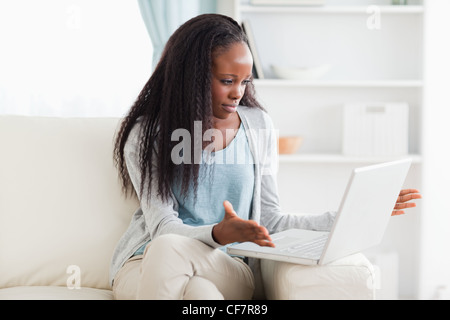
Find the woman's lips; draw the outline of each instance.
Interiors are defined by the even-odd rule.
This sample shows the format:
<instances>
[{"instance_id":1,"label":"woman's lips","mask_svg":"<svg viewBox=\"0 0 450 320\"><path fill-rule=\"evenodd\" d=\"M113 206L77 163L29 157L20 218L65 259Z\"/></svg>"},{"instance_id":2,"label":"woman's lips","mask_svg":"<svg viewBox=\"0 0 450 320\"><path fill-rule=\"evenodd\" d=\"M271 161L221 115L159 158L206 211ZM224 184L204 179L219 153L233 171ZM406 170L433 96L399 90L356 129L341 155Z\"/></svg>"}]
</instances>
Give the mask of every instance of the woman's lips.
<instances>
[{"instance_id":1,"label":"woman's lips","mask_svg":"<svg viewBox=\"0 0 450 320\"><path fill-rule=\"evenodd\" d=\"M238 105L228 104L222 104L222 106L227 112L231 113L236 112L237 106Z\"/></svg>"}]
</instances>

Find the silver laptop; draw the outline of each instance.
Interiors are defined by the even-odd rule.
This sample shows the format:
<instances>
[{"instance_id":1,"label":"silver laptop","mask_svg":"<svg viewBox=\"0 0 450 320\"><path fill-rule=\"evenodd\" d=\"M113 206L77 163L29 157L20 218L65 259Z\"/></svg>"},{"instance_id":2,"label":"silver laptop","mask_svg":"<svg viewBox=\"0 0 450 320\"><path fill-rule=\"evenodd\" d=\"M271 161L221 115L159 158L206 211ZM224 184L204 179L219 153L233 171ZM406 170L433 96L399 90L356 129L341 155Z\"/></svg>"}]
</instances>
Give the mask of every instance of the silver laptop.
<instances>
[{"instance_id":1,"label":"silver laptop","mask_svg":"<svg viewBox=\"0 0 450 320\"><path fill-rule=\"evenodd\" d=\"M334 222L330 232L326 232L296 229L291 229L270 235L276 248L260 246L252 242L245 242L231 245L226 249L229 254L234 255L290 262L307 265L322 265L351 254L356 253L379 244L382 239L401 189L403 185L411 164L411 159L403 159L354 169L350 178Z\"/></svg>"}]
</instances>

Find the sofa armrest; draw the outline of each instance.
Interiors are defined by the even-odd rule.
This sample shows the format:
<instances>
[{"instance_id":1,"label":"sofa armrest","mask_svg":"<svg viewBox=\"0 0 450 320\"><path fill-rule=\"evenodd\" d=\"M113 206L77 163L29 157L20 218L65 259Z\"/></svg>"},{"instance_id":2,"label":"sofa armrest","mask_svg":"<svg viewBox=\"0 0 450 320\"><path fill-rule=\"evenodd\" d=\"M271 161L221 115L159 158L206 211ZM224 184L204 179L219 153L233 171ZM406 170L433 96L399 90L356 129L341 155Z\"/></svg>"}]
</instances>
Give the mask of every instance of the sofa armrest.
<instances>
[{"instance_id":1,"label":"sofa armrest","mask_svg":"<svg viewBox=\"0 0 450 320\"><path fill-rule=\"evenodd\" d=\"M266 298L270 300L371 300L375 299L375 274L373 266L367 258L361 253L357 253L335 261L326 265L316 266L307 266L283 262L268 260L261 260L261 270L264 283L264 289Z\"/></svg>"}]
</instances>

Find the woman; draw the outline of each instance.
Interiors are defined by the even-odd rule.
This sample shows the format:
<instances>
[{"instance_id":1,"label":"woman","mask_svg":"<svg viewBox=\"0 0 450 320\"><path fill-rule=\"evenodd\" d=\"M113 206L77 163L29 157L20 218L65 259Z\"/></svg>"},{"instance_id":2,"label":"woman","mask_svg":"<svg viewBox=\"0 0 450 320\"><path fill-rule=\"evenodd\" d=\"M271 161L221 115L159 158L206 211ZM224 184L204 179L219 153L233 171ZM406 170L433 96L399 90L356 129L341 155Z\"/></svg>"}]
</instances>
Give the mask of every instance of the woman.
<instances>
[{"instance_id":1,"label":"woman","mask_svg":"<svg viewBox=\"0 0 450 320\"><path fill-rule=\"evenodd\" d=\"M118 243L111 263L111 281L116 299L251 299L259 277L257 261L250 259L248 264L241 257L233 257L225 253L224 246L233 242L252 241L262 246L273 246L269 234L291 228L330 230L335 214L330 211L321 215L302 216L284 215L280 211L275 172L277 150L275 133L271 120L255 97L252 81L253 61L246 37L239 25L232 18L220 15L208 14L198 16L184 23L171 37L154 72L125 118L118 133L115 150L115 159L126 192L135 192L140 201L140 208L134 215L128 229ZM415 205L404 202L416 197L417 190L406 190L401 193L396 211Z\"/></svg>"}]
</instances>

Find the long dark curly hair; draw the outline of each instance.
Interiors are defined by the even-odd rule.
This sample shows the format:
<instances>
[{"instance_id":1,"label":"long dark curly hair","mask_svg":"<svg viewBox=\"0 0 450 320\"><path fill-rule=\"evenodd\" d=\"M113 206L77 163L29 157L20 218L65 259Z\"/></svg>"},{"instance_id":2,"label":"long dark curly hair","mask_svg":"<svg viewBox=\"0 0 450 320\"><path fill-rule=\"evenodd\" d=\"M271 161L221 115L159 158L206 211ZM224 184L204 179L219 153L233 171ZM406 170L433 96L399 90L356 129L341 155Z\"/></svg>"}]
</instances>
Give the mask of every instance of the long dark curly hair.
<instances>
[{"instance_id":1,"label":"long dark curly hair","mask_svg":"<svg viewBox=\"0 0 450 320\"><path fill-rule=\"evenodd\" d=\"M213 56L225 51L236 43L248 43L248 39L239 24L230 17L217 14L204 14L195 17L184 23L172 34L165 47L160 60L150 78L143 88L136 100L122 121L115 139L114 159L125 194L134 194L124 157L124 149L128 136L139 117L141 122L139 148L139 166L141 178L138 194L141 198L147 182L147 193L151 192L151 187L154 177L152 171L152 160L156 167L158 195L164 200L169 199L172 184L175 178L181 179L181 191L185 196L193 182L195 195L198 187L199 165L195 163L192 151L192 162L176 165L171 159L171 151L177 142L171 141L172 132L177 129L187 129L193 138L194 121L201 121L203 131L212 128L212 96L211 92L212 60ZM264 109L256 99L253 84L249 82L239 105ZM183 171L178 170L177 166L182 166ZM182 172L182 177L176 176ZM196 142L192 139L192 145Z\"/></svg>"}]
</instances>

